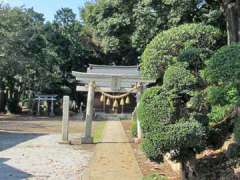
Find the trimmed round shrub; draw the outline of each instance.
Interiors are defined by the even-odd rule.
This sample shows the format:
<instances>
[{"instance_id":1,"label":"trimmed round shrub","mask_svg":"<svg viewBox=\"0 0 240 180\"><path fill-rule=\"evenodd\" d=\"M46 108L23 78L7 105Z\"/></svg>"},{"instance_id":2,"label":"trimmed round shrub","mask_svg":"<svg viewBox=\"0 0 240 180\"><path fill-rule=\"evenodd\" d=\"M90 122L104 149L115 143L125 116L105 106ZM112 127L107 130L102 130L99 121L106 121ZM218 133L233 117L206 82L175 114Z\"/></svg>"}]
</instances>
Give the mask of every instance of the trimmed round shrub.
<instances>
[{"instance_id":1,"label":"trimmed round shrub","mask_svg":"<svg viewBox=\"0 0 240 180\"><path fill-rule=\"evenodd\" d=\"M148 133L145 134L143 140L142 144L142 148L149 158L154 159L160 159L162 155L173 150L174 151L178 154L176 158L181 158L183 154L190 150L194 152L195 150L196 152L204 146L205 142L205 136L206 134L205 129L199 122L195 121L184 121L186 122L181 121L181 122L175 124L171 124L164 126L163 125L159 131L152 131Z\"/></svg>"},{"instance_id":2,"label":"trimmed round shrub","mask_svg":"<svg viewBox=\"0 0 240 180\"><path fill-rule=\"evenodd\" d=\"M197 72L204 67L204 62L211 53L207 50L206 49L190 47L191 48L184 49L180 54L177 59L177 61L182 62L186 62L188 65L188 69L195 72L195 73L199 73Z\"/></svg>"},{"instance_id":3,"label":"trimmed round shrub","mask_svg":"<svg viewBox=\"0 0 240 180\"><path fill-rule=\"evenodd\" d=\"M240 44L234 44L229 46L225 46L219 49L206 63L206 68L203 74L204 76L210 84L224 85L231 84L239 84L240 74Z\"/></svg>"},{"instance_id":4,"label":"trimmed round shrub","mask_svg":"<svg viewBox=\"0 0 240 180\"><path fill-rule=\"evenodd\" d=\"M141 98L140 103L137 110L137 114L141 122L141 126L143 130L143 132L147 132L159 129L162 126L174 122L175 109L173 105L171 97L166 90L162 87L154 87L146 90L143 94Z\"/></svg>"},{"instance_id":5,"label":"trimmed round shrub","mask_svg":"<svg viewBox=\"0 0 240 180\"><path fill-rule=\"evenodd\" d=\"M177 57L180 55L181 51L187 48L192 47L200 48L205 49L216 49L218 40L220 40L222 36L221 32L216 28L212 26L200 24L186 24L161 32L148 44L141 58L141 69L142 73L145 78L162 78L166 69L168 65L176 61Z\"/></svg>"},{"instance_id":6,"label":"trimmed round shrub","mask_svg":"<svg viewBox=\"0 0 240 180\"><path fill-rule=\"evenodd\" d=\"M196 81L194 76L192 75L190 71L185 68L182 64L178 63L177 64L169 67L166 71L164 76L163 83L164 87L168 90L174 90L180 92L178 91L187 90L191 90Z\"/></svg>"}]
</instances>

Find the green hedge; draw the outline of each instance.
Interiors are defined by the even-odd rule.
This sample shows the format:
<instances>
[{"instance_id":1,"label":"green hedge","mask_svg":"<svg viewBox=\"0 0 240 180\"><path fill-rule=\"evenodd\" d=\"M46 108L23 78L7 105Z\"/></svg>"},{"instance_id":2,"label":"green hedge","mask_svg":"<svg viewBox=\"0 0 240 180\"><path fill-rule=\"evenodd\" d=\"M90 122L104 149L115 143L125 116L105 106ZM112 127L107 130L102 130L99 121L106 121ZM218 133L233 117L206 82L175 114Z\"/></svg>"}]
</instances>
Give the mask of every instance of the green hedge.
<instances>
[{"instance_id":1,"label":"green hedge","mask_svg":"<svg viewBox=\"0 0 240 180\"><path fill-rule=\"evenodd\" d=\"M177 64L169 67L166 71L164 76L163 83L164 87L168 90L174 90L177 92L183 91L184 90L191 90L196 81L195 77L192 75L190 71L185 68L182 64L178 63Z\"/></svg>"},{"instance_id":2,"label":"green hedge","mask_svg":"<svg viewBox=\"0 0 240 180\"><path fill-rule=\"evenodd\" d=\"M240 73L240 43L238 44L234 44L230 46L225 46L219 49L206 63L207 65L205 69L203 74L204 76L210 84L222 85L235 84L239 85Z\"/></svg>"},{"instance_id":3,"label":"green hedge","mask_svg":"<svg viewBox=\"0 0 240 180\"><path fill-rule=\"evenodd\" d=\"M196 121L182 121L180 122L175 124L171 124L164 126L163 125L159 131L152 131L145 134L143 140L142 144L142 148L149 158L154 159L160 159L163 154L172 150L175 150L175 152L178 152L178 156L181 158L182 154L189 150L190 149L194 151L196 151L201 148L204 144L205 131L204 127L198 122Z\"/></svg>"},{"instance_id":4,"label":"green hedge","mask_svg":"<svg viewBox=\"0 0 240 180\"><path fill-rule=\"evenodd\" d=\"M161 32L148 44L141 58L141 70L144 77L149 78L162 78L166 69L168 65L176 61L177 57L178 57L182 50L191 47L206 49L211 49L213 50L217 48L218 39L219 41L222 36L221 32L217 29L213 27L208 25L198 24L185 24L180 26Z\"/></svg>"},{"instance_id":5,"label":"green hedge","mask_svg":"<svg viewBox=\"0 0 240 180\"><path fill-rule=\"evenodd\" d=\"M137 110L137 114L141 122L141 125L143 132L148 132L157 129L163 125L167 124L172 123L174 122L175 114L175 109L172 102L170 94L163 88L161 87L154 87L146 90L143 94L141 98L139 106Z\"/></svg>"}]
</instances>

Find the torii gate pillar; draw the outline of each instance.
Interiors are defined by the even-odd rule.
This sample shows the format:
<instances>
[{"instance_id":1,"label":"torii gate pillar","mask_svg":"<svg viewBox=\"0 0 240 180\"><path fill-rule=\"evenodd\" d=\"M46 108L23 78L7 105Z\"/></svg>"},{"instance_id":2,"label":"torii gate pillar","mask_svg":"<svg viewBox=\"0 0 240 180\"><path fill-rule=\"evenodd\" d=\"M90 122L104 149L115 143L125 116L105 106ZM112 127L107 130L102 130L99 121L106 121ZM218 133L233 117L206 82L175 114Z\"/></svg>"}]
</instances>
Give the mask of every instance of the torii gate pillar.
<instances>
[{"instance_id":1,"label":"torii gate pillar","mask_svg":"<svg viewBox=\"0 0 240 180\"><path fill-rule=\"evenodd\" d=\"M93 142L93 137L91 135L92 126L93 114L93 110L95 89L95 83L94 81L90 81L88 87L88 92L87 103L86 112L85 129L84 135L81 139L81 143L84 144L92 144Z\"/></svg>"}]
</instances>

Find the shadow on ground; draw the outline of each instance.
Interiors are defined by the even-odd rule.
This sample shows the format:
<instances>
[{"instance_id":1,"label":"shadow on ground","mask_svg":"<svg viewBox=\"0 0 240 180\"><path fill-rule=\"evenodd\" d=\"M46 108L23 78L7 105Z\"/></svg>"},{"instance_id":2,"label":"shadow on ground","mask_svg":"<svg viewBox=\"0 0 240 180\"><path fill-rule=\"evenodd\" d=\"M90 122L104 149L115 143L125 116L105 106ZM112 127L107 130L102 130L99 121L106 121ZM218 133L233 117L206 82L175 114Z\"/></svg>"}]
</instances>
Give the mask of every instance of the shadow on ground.
<instances>
[{"instance_id":1,"label":"shadow on ground","mask_svg":"<svg viewBox=\"0 0 240 180\"><path fill-rule=\"evenodd\" d=\"M9 132L1 132L0 130L0 151L2 151L15 146L26 141L34 139L40 136L44 135L45 134L35 133L25 133Z\"/></svg>"},{"instance_id":2,"label":"shadow on ground","mask_svg":"<svg viewBox=\"0 0 240 180\"><path fill-rule=\"evenodd\" d=\"M29 133L25 133L7 132L0 132L0 152L8 149L26 141L28 141L43 135L45 134ZM32 177L32 175L30 174L15 168L7 164L7 161L11 160L8 158L4 158L0 157L0 180L21 180L26 179Z\"/></svg>"},{"instance_id":3,"label":"shadow on ground","mask_svg":"<svg viewBox=\"0 0 240 180\"><path fill-rule=\"evenodd\" d=\"M5 158L0 158L0 179L3 180L21 180L26 179L32 177L32 175L17 169L10 166L4 163L9 160L11 159Z\"/></svg>"}]
</instances>

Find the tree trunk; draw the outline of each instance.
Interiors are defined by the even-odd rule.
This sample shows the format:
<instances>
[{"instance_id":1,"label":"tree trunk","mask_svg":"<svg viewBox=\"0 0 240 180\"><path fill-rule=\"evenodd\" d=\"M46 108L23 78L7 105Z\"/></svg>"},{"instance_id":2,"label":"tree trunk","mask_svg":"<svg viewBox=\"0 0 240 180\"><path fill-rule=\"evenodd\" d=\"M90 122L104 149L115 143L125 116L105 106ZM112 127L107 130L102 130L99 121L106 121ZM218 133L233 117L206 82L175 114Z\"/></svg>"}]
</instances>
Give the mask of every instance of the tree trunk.
<instances>
[{"instance_id":1,"label":"tree trunk","mask_svg":"<svg viewBox=\"0 0 240 180\"><path fill-rule=\"evenodd\" d=\"M235 43L236 42L240 42L240 0L223 0L222 3L222 5L226 19L227 25L228 43L229 44Z\"/></svg>"},{"instance_id":2,"label":"tree trunk","mask_svg":"<svg viewBox=\"0 0 240 180\"><path fill-rule=\"evenodd\" d=\"M4 91L0 89L0 112L5 112L5 96Z\"/></svg>"},{"instance_id":3,"label":"tree trunk","mask_svg":"<svg viewBox=\"0 0 240 180\"><path fill-rule=\"evenodd\" d=\"M185 167L185 163L183 160L181 163L181 169L180 174L181 180L187 180L186 175Z\"/></svg>"},{"instance_id":4,"label":"tree trunk","mask_svg":"<svg viewBox=\"0 0 240 180\"><path fill-rule=\"evenodd\" d=\"M236 2L237 8L237 17L238 29L237 34L238 38L238 42L240 42L240 0L237 0L237 4Z\"/></svg>"}]
</instances>

